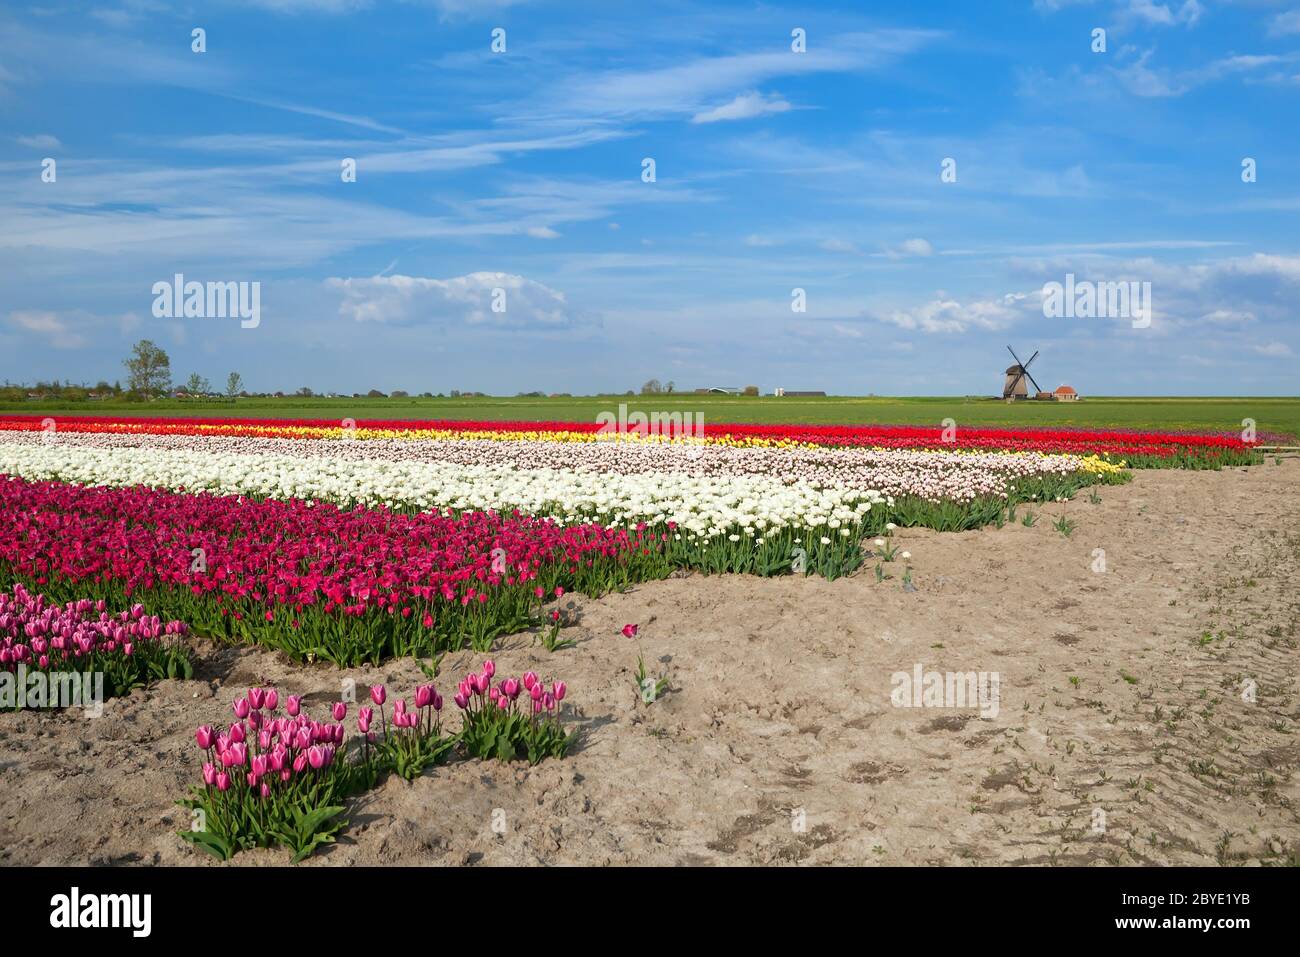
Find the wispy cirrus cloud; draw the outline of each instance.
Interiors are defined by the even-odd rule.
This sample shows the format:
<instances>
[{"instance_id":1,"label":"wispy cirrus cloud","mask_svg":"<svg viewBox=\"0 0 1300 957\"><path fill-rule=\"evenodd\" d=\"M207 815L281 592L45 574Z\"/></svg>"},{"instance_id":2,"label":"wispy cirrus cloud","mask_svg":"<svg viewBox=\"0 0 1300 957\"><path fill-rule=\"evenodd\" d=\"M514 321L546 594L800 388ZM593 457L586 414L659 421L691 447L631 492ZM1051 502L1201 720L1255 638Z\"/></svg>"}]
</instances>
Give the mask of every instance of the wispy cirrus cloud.
<instances>
[{"instance_id":1,"label":"wispy cirrus cloud","mask_svg":"<svg viewBox=\"0 0 1300 957\"><path fill-rule=\"evenodd\" d=\"M695 114L691 121L696 124L749 119L767 114L785 112L791 109L791 105L779 95L765 95L756 91L737 96L729 102Z\"/></svg>"}]
</instances>

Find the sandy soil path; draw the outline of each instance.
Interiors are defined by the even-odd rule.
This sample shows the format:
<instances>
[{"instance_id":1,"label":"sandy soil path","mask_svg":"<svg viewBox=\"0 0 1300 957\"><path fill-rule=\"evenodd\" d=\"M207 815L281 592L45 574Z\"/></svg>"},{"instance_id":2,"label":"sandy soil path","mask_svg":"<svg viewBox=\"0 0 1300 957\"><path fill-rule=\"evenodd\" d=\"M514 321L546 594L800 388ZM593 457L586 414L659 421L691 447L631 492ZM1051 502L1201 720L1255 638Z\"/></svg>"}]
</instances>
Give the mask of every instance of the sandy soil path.
<instances>
[{"instance_id":1,"label":"sandy soil path","mask_svg":"<svg viewBox=\"0 0 1300 957\"><path fill-rule=\"evenodd\" d=\"M360 800L344 840L310 864L619 864L797 863L818 864L1139 864L1295 863L1300 855L1299 781L1300 460L1246 470L1138 473L1132 485L1037 509L1038 522L958 535L904 530L895 541L911 553L915 591L904 590L898 562L882 584L870 572L831 583L815 579L677 578L598 600L578 599L577 647L550 655L524 635L508 638L495 656L501 672L535 671L566 680L584 732L577 755L532 769L459 760L410 784L395 779ZM174 802L197 776L196 724L229 719L228 701L252 683L306 693L318 711L337 695L343 676L408 695L421 674L410 661L340 673L331 667L297 668L262 650L207 648L195 681L170 682L106 704L103 715L0 713L0 864L207 864L173 832L187 820ZM997 714L974 707L895 707L893 675L924 671L998 673ZM628 621L642 624L641 651L671 679L672 691L647 707L631 679L639 644L617 634ZM467 653L447 657L439 687L446 692L478 658ZM237 864L285 863L288 854L258 851L236 857ZM1068 539L1052 527L1061 515L1078 523Z\"/></svg>"}]
</instances>

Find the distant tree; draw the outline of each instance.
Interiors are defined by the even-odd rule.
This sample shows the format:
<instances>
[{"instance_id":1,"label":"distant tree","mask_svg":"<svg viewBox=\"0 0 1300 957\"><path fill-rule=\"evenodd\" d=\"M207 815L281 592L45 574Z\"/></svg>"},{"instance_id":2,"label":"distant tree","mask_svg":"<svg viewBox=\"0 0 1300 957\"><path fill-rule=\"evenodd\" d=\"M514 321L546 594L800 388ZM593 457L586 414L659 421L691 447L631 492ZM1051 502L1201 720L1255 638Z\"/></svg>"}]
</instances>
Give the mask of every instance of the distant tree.
<instances>
[{"instance_id":1,"label":"distant tree","mask_svg":"<svg viewBox=\"0 0 1300 957\"><path fill-rule=\"evenodd\" d=\"M390 397L397 398L406 398L410 396L406 391L402 390L395 390L390 393Z\"/></svg>"},{"instance_id":2,"label":"distant tree","mask_svg":"<svg viewBox=\"0 0 1300 957\"><path fill-rule=\"evenodd\" d=\"M101 380L95 384L94 391L102 396L113 391L113 387L105 380Z\"/></svg>"},{"instance_id":3,"label":"distant tree","mask_svg":"<svg viewBox=\"0 0 1300 957\"><path fill-rule=\"evenodd\" d=\"M652 379L645 382L641 388L642 394L659 394L664 390L658 379Z\"/></svg>"},{"instance_id":4,"label":"distant tree","mask_svg":"<svg viewBox=\"0 0 1300 957\"><path fill-rule=\"evenodd\" d=\"M184 387L185 391L192 395L207 395L210 391L210 381L195 372L190 375Z\"/></svg>"},{"instance_id":5,"label":"distant tree","mask_svg":"<svg viewBox=\"0 0 1300 957\"><path fill-rule=\"evenodd\" d=\"M386 397L385 393L376 389L372 389L367 392L367 397L372 398L382 398Z\"/></svg>"},{"instance_id":6,"label":"distant tree","mask_svg":"<svg viewBox=\"0 0 1300 957\"><path fill-rule=\"evenodd\" d=\"M743 395L748 396L759 396L759 388L754 385L746 385L743 390Z\"/></svg>"},{"instance_id":7,"label":"distant tree","mask_svg":"<svg viewBox=\"0 0 1300 957\"><path fill-rule=\"evenodd\" d=\"M141 340L134 345L131 356L124 363L128 371L128 385L131 390L142 396L154 395L166 391L171 382L170 361L165 351L149 340Z\"/></svg>"},{"instance_id":8,"label":"distant tree","mask_svg":"<svg viewBox=\"0 0 1300 957\"><path fill-rule=\"evenodd\" d=\"M311 397L314 395L313 390L309 387L304 386L297 390L296 395L300 397Z\"/></svg>"},{"instance_id":9,"label":"distant tree","mask_svg":"<svg viewBox=\"0 0 1300 957\"><path fill-rule=\"evenodd\" d=\"M664 386L664 391L667 393L673 393L675 388L675 383L670 379Z\"/></svg>"},{"instance_id":10,"label":"distant tree","mask_svg":"<svg viewBox=\"0 0 1300 957\"><path fill-rule=\"evenodd\" d=\"M234 398L243 390L242 379L239 373L235 372L231 372L228 376L226 387L226 393L230 398Z\"/></svg>"}]
</instances>

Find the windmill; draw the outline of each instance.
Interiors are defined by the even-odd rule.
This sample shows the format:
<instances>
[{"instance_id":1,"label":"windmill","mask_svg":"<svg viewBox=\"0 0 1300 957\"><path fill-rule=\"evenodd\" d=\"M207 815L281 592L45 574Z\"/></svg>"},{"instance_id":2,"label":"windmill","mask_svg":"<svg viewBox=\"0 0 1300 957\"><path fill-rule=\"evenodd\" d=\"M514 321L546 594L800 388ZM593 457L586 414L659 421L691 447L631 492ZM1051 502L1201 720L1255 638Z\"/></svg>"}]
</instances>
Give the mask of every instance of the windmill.
<instances>
[{"instance_id":1,"label":"windmill","mask_svg":"<svg viewBox=\"0 0 1300 957\"><path fill-rule=\"evenodd\" d=\"M1016 361L1013 365L1009 366L1006 371L1002 398L1010 400L1028 397L1028 388L1024 381L1027 377L1037 391L1042 392L1041 388L1028 371L1029 366L1040 353L1036 350L1027 362L1022 363L1011 347L1006 347Z\"/></svg>"}]
</instances>

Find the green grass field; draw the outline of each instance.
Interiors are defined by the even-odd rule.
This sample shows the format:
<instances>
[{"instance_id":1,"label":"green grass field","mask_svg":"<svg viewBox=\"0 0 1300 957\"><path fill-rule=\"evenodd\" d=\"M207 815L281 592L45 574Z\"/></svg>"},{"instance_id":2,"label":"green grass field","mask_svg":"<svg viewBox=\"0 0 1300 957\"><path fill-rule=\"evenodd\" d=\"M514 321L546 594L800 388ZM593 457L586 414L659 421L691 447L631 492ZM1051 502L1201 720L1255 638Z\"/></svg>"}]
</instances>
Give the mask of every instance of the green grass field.
<instances>
[{"instance_id":1,"label":"green grass field","mask_svg":"<svg viewBox=\"0 0 1300 957\"><path fill-rule=\"evenodd\" d=\"M622 402L632 411L692 412L703 416L706 423L937 424L948 417L960 425L1015 427L1111 427L1129 429L1190 429L1240 432L1244 418L1254 419L1258 431L1300 435L1300 397L1218 398L1092 397L1073 403L1026 401L1010 405L994 399L949 397L876 398L870 397L778 398L673 394L653 396L406 398L255 398L197 403L171 399L147 403L109 402L24 402L0 404L0 413L130 416L134 415L343 419L438 419L461 420L594 421L601 411L616 412Z\"/></svg>"}]
</instances>

